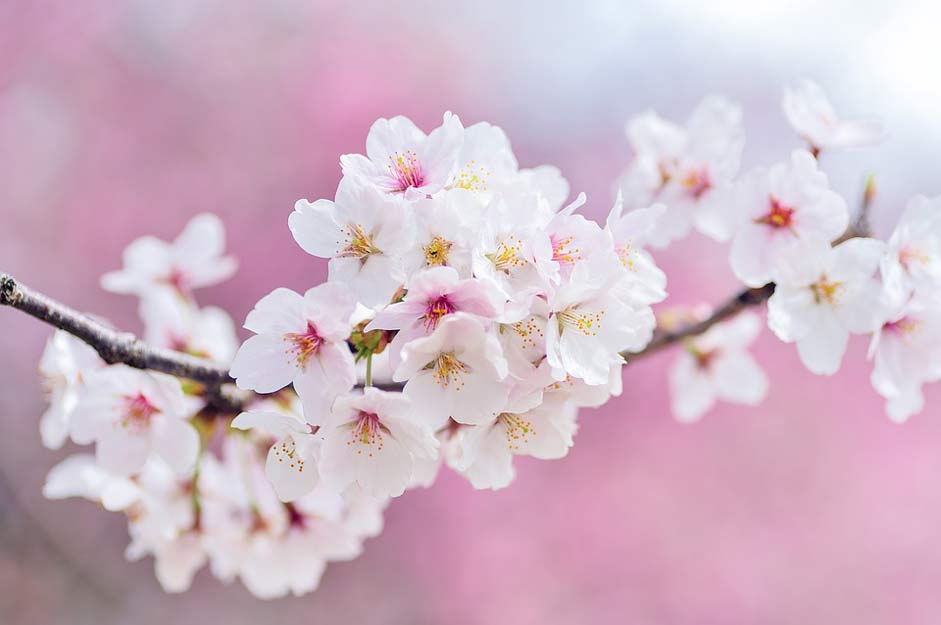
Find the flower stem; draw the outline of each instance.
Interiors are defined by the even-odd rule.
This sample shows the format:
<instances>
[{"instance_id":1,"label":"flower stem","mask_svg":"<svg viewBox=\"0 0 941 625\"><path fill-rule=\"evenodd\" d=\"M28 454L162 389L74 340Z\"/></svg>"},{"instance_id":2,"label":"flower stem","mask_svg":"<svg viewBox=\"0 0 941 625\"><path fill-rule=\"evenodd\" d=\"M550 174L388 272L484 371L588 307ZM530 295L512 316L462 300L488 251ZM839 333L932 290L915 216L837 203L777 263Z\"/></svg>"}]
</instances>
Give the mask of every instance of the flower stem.
<instances>
[{"instance_id":1,"label":"flower stem","mask_svg":"<svg viewBox=\"0 0 941 625\"><path fill-rule=\"evenodd\" d=\"M372 359L373 355L371 351L366 360L365 379L364 386L368 387L372 385Z\"/></svg>"}]
</instances>

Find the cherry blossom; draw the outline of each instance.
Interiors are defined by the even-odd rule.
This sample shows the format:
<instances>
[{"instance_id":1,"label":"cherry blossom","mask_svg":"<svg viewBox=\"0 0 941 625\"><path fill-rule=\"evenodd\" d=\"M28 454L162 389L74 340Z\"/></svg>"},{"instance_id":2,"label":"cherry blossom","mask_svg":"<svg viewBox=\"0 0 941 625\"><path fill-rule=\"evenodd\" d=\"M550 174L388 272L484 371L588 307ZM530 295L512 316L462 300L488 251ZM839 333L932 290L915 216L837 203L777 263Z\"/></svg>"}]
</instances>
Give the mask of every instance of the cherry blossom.
<instances>
[{"instance_id":1,"label":"cherry blossom","mask_svg":"<svg viewBox=\"0 0 941 625\"><path fill-rule=\"evenodd\" d=\"M883 308L880 285L873 277L885 247L884 242L867 238L853 238L832 248L824 240L810 239L794 248L783 258L775 277L776 289L768 304L768 325L781 341L796 342L800 359L810 371L819 375L830 375L838 370L851 333L868 333L877 329Z\"/></svg>"},{"instance_id":2,"label":"cherry blossom","mask_svg":"<svg viewBox=\"0 0 941 625\"><path fill-rule=\"evenodd\" d=\"M72 414L79 399L84 377L88 374L102 367L104 363L91 347L64 331L57 330L47 342L40 360L39 369L47 392L50 405L40 419L40 432L43 445L51 449L59 449L68 437Z\"/></svg>"},{"instance_id":3,"label":"cherry blossom","mask_svg":"<svg viewBox=\"0 0 941 625\"><path fill-rule=\"evenodd\" d=\"M459 450L454 465L477 489L500 489L509 485L516 475L511 462L514 455L525 455L543 459L556 459L564 457L573 443L573 437L577 428L576 418L577 408L562 401L552 400L539 403L539 395L529 397L495 416L487 423L461 429L457 443Z\"/></svg>"},{"instance_id":4,"label":"cherry blossom","mask_svg":"<svg viewBox=\"0 0 941 625\"><path fill-rule=\"evenodd\" d=\"M625 350L637 347L639 335L649 340L650 329L648 312L632 309L615 296L610 288L621 275L622 265L612 253L612 258L599 257L597 262L579 264L573 272L570 281L560 286L548 299L549 311L546 333L547 361L554 371L557 379L564 379L567 374L593 385L607 384L614 361L612 357Z\"/></svg>"},{"instance_id":5,"label":"cherry blossom","mask_svg":"<svg viewBox=\"0 0 941 625\"><path fill-rule=\"evenodd\" d=\"M227 312L217 307L198 308L193 302L179 298L167 293L157 293L142 302L140 313L145 326L144 339L152 344L223 363L231 363L238 348L238 342L233 321Z\"/></svg>"},{"instance_id":6,"label":"cherry blossom","mask_svg":"<svg viewBox=\"0 0 941 625\"><path fill-rule=\"evenodd\" d=\"M931 296L941 291L941 197L931 198L916 196L909 201L892 234L887 243L887 249L880 266L882 279L886 286L888 297L897 302L905 302L915 291Z\"/></svg>"},{"instance_id":7,"label":"cherry blossom","mask_svg":"<svg viewBox=\"0 0 941 625\"><path fill-rule=\"evenodd\" d=\"M817 84L809 80L803 80L795 86L785 89L782 104L783 111L792 128L815 150L849 148L874 144L880 141L884 134L882 126L879 122L872 120L844 120L839 118L822 88Z\"/></svg>"},{"instance_id":8,"label":"cherry blossom","mask_svg":"<svg viewBox=\"0 0 941 625\"><path fill-rule=\"evenodd\" d=\"M430 336L413 340L404 346L401 361L392 378L398 382L406 381L403 394L411 401L414 414L434 429L441 428L449 418L459 423L478 424L487 421L505 405L509 388L501 382L508 374L500 343L477 320L463 313L455 313L444 318Z\"/></svg>"},{"instance_id":9,"label":"cherry blossom","mask_svg":"<svg viewBox=\"0 0 941 625\"><path fill-rule=\"evenodd\" d=\"M432 198L424 199L415 203L415 237L413 246L403 254L403 265L408 276L421 269L443 266L452 267L464 278L470 277L473 245L480 227L482 208L480 202L470 190L454 189Z\"/></svg>"},{"instance_id":10,"label":"cherry blossom","mask_svg":"<svg viewBox=\"0 0 941 625\"><path fill-rule=\"evenodd\" d=\"M355 483L373 497L400 496L410 481L416 459L435 459L439 445L430 427L415 417L409 400L401 395L367 387L362 394L349 394L336 399L330 418L323 425L324 438L320 468L323 476L332 488L341 489Z\"/></svg>"},{"instance_id":11,"label":"cherry blossom","mask_svg":"<svg viewBox=\"0 0 941 625\"><path fill-rule=\"evenodd\" d=\"M354 302L346 286L336 282L329 282L308 290L303 296L286 288L276 289L260 300L246 318L245 328L257 334L241 345L229 371L239 387L263 393L271 393L293 383L311 417L326 411L336 396L352 388L356 380L353 358L346 344L351 330L351 317L354 311Z\"/></svg>"},{"instance_id":12,"label":"cherry blossom","mask_svg":"<svg viewBox=\"0 0 941 625\"><path fill-rule=\"evenodd\" d=\"M298 201L288 223L293 236L302 249L313 256L329 259L329 280L347 283L352 289L358 301L370 307L386 305L406 278L403 267L403 255L412 249L413 226L408 206L398 197L385 195L372 186L365 185L345 177L340 183L334 200Z\"/></svg>"},{"instance_id":13,"label":"cherry blossom","mask_svg":"<svg viewBox=\"0 0 941 625\"><path fill-rule=\"evenodd\" d=\"M266 474L281 501L290 502L312 491L317 484L319 479L317 468L317 453L320 441L315 438L308 423L298 414L291 410L274 410L272 405L272 409L257 409L239 414L231 423L231 427L239 429L249 429L273 437L274 441L268 451L265 467Z\"/></svg>"},{"instance_id":14,"label":"cherry blossom","mask_svg":"<svg viewBox=\"0 0 941 625\"><path fill-rule=\"evenodd\" d=\"M669 378L671 403L675 417L682 422L696 421L712 408L718 398L728 402L754 406L760 403L768 393L769 381L764 372L747 350L759 334L761 327L759 316L744 312L736 318L728 322L714 326L706 333L687 342L671 369Z\"/></svg>"},{"instance_id":15,"label":"cherry blossom","mask_svg":"<svg viewBox=\"0 0 941 625\"><path fill-rule=\"evenodd\" d=\"M450 182L456 170L458 155L464 142L464 129L458 117L449 112L444 114L442 125L427 135L415 126L411 120L402 116L377 120L370 129L366 141L366 156L355 154L342 155L340 160L344 175L373 186L384 193L401 195L410 200L418 199L437 192ZM460 174L455 182L460 186Z\"/></svg>"},{"instance_id":16,"label":"cherry blossom","mask_svg":"<svg viewBox=\"0 0 941 625\"><path fill-rule=\"evenodd\" d=\"M631 208L645 207L657 201L667 207L650 238L651 244L659 248L687 235L691 226L716 240L726 240L732 233L723 208L733 178L738 172L744 141L741 108L719 96L711 96L704 99L693 112L684 127L664 119L652 111L648 111L627 122L626 133L634 153L634 162L621 181L620 187Z\"/></svg>"},{"instance_id":17,"label":"cherry blossom","mask_svg":"<svg viewBox=\"0 0 941 625\"><path fill-rule=\"evenodd\" d=\"M849 216L845 201L837 194L829 189L826 175L818 169L816 159L804 150L793 151L789 162L775 165L770 168L753 170L737 184L732 210L738 223L730 251L730 262L735 275L749 287L759 287L770 281L781 256L808 237L819 238L831 243L848 228Z\"/></svg>"},{"instance_id":18,"label":"cherry blossom","mask_svg":"<svg viewBox=\"0 0 941 625\"><path fill-rule=\"evenodd\" d=\"M70 427L71 438L78 444L96 443L97 459L106 470L123 475L130 475L139 471L151 454L159 455L175 472L184 473L192 471L199 448L199 439L195 430L188 422L182 390L178 379L162 374L139 371L123 365L114 365L88 375L79 400L73 412Z\"/></svg>"},{"instance_id":19,"label":"cherry blossom","mask_svg":"<svg viewBox=\"0 0 941 625\"><path fill-rule=\"evenodd\" d=\"M412 340L432 333L446 316L460 311L477 317L483 321L496 318L500 311L500 305L495 293L485 282L473 278L461 279L456 270L450 267L443 266L423 270L413 275L407 285L407 292L402 301L390 305L380 311L366 327L367 331L378 329L398 331L390 346L393 366L398 366L398 355L402 347Z\"/></svg>"},{"instance_id":20,"label":"cherry blossom","mask_svg":"<svg viewBox=\"0 0 941 625\"><path fill-rule=\"evenodd\" d=\"M917 296L899 305L887 307L884 319L873 335L869 350L869 356L874 362L871 380L876 391L887 399L886 410L892 420L901 423L924 408L923 384L941 379L941 316L938 312L941 301L923 296Z\"/></svg>"},{"instance_id":21,"label":"cherry blossom","mask_svg":"<svg viewBox=\"0 0 941 625\"><path fill-rule=\"evenodd\" d=\"M104 289L115 293L132 294L145 298L156 292L167 291L188 298L194 289L215 285L231 277L237 269L237 261L231 256L224 255L225 241L224 227L220 219L212 214L204 213L193 217L172 244L149 236L138 239L124 250L124 269L107 273L102 277L101 284Z\"/></svg>"}]
</instances>

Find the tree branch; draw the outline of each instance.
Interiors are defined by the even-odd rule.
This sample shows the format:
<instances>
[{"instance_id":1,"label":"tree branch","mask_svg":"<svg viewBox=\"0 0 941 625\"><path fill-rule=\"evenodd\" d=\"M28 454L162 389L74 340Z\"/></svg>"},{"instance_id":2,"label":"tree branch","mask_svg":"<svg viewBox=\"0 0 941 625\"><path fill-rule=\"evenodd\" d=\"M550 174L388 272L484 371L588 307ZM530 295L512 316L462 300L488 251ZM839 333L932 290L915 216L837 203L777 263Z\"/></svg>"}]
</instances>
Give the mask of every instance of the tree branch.
<instances>
[{"instance_id":1,"label":"tree branch","mask_svg":"<svg viewBox=\"0 0 941 625\"><path fill-rule=\"evenodd\" d=\"M207 387L207 398L214 407L224 410L238 409L243 402L232 389L224 389L222 385L232 380L226 367L206 359L147 344L130 333L117 331L92 318L22 284L7 274L0 274L0 305L12 307L71 334L91 346L107 364L122 363L135 368L156 371L199 382Z\"/></svg>"}]
</instances>

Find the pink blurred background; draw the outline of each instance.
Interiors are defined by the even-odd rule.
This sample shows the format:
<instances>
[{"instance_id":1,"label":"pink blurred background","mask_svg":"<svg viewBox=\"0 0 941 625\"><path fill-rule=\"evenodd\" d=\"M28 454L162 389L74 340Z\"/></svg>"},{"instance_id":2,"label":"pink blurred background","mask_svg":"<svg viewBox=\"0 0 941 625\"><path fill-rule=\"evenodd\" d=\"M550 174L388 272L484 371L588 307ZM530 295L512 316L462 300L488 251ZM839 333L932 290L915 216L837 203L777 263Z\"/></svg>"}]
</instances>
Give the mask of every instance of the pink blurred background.
<instances>
[{"instance_id":1,"label":"pink blurred background","mask_svg":"<svg viewBox=\"0 0 941 625\"><path fill-rule=\"evenodd\" d=\"M898 1L889 10L854 2L720 0L687 6L675 0L645 6L619 2L412 3L188 0L39 3L9 0L0 5L0 269L64 301L139 332L134 301L101 292L97 276L118 266L123 246L143 233L172 239L191 215L206 210L222 215L242 270L231 282L201 293L201 303L223 305L240 321L258 298L276 285L304 289L324 279L325 264L302 253L285 225L295 199L332 196L339 177L338 154L361 151L374 118L404 113L428 129L450 108L469 124L483 119L504 126L523 165L555 163L589 199L588 213L601 218L610 206L612 183L629 159L623 121L648 107L682 120L702 96L717 91L743 103L749 140L745 165L770 164L798 146L778 108L782 85L805 76L823 83L840 111L880 115L891 133L880 148L822 157L835 187L855 202L865 173L878 174L875 226L884 236L910 194L940 194L941 141L938 24L941 8ZM764 333L756 352L773 382L770 397L757 411L721 406L693 427L675 423L669 413L665 374L672 352L626 368L624 396L582 416L582 428L570 457L558 462L522 461L517 483L499 493L477 492L452 474L391 504L385 530L355 562L332 565L314 595L266 603L200 572L190 593L166 596L153 577L151 561L124 562L125 521L84 501L47 502L39 495L45 472L67 453L42 449L36 425L44 406L36 368L49 329L13 310L0 311L0 622L10 625L60 623L330 623L544 624L570 622L647 624L934 623L941 621L941 392L929 391L929 408L902 428L889 423L869 383L864 341L854 340L843 371L827 380L802 369L794 350ZM717 302L735 289L723 248L694 237L657 257L669 273L672 303Z\"/></svg>"}]
</instances>

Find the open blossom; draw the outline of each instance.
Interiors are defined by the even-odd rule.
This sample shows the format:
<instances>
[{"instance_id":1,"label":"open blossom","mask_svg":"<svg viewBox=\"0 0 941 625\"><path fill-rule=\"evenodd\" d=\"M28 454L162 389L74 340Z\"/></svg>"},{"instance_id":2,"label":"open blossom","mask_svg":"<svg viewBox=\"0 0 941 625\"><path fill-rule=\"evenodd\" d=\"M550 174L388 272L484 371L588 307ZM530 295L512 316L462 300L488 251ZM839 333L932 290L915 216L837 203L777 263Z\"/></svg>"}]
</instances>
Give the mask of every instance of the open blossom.
<instances>
[{"instance_id":1,"label":"open blossom","mask_svg":"<svg viewBox=\"0 0 941 625\"><path fill-rule=\"evenodd\" d=\"M183 393L178 379L158 373L148 373L122 365L114 365L88 375L79 400L73 412L70 430L71 438L78 444L96 443L96 455L104 469L122 475L130 475L139 471L151 454L159 455L175 472L186 473L193 468L199 448L199 438L193 426L188 423Z\"/></svg>"},{"instance_id":2,"label":"open blossom","mask_svg":"<svg viewBox=\"0 0 941 625\"><path fill-rule=\"evenodd\" d=\"M418 199L437 192L450 182L457 165L458 155L464 140L464 129L458 117L449 112L444 114L442 125L426 135L410 120L403 116L377 120L370 129L366 141L366 156L355 154L342 155L340 160L344 175L375 187L384 193L401 195L410 200Z\"/></svg>"},{"instance_id":3,"label":"open blossom","mask_svg":"<svg viewBox=\"0 0 941 625\"><path fill-rule=\"evenodd\" d=\"M553 217L548 204L536 196L530 196L518 204L511 204L500 198L492 200L485 210L482 226L474 247L472 264L474 276L490 285L506 300L505 315L514 318L525 316L535 296L546 292L548 286L544 269L552 260L552 246L548 233L542 228Z\"/></svg>"},{"instance_id":4,"label":"open blossom","mask_svg":"<svg viewBox=\"0 0 941 625\"><path fill-rule=\"evenodd\" d=\"M509 406L486 423L460 429L458 436L456 456L452 463L457 470L468 478L474 487L480 489L500 489L509 485L516 475L511 461L515 455L524 455L542 459L556 459L564 457L573 443L573 437L577 429L577 408L558 398L543 401L540 393Z\"/></svg>"},{"instance_id":5,"label":"open blossom","mask_svg":"<svg viewBox=\"0 0 941 625\"><path fill-rule=\"evenodd\" d=\"M879 328L874 332L868 355L874 362L871 381L876 391L887 399L886 410L892 420L901 423L924 408L923 384L941 379L941 316L938 312L941 304L936 295L932 298L917 296L912 299L889 308Z\"/></svg>"},{"instance_id":6,"label":"open blossom","mask_svg":"<svg viewBox=\"0 0 941 625\"><path fill-rule=\"evenodd\" d=\"M816 159L806 150L793 151L790 162L777 164L768 169L756 169L748 174L737 184L735 198L731 208L738 223L730 251L730 262L735 275L749 287L759 287L770 281L781 256L809 237L818 238L830 242L842 235L849 223L849 214L845 201L837 194L829 189L826 175L818 169Z\"/></svg>"},{"instance_id":7,"label":"open blossom","mask_svg":"<svg viewBox=\"0 0 941 625\"><path fill-rule=\"evenodd\" d=\"M638 208L657 202L665 204L666 209L650 239L651 245L664 247L672 241L686 236L692 226L704 234L718 240L725 240L732 234L723 209L732 179L738 172L744 144L741 108L718 96L712 96L703 100L691 115L685 127L663 119L651 110L628 121L626 132L636 158L619 186L631 207Z\"/></svg>"},{"instance_id":8,"label":"open blossom","mask_svg":"<svg viewBox=\"0 0 941 625\"><path fill-rule=\"evenodd\" d=\"M140 313L145 325L144 339L149 343L226 364L231 362L238 348L238 342L233 321L227 312L217 307L198 308L193 302L167 293L159 293L142 301Z\"/></svg>"},{"instance_id":9,"label":"open blossom","mask_svg":"<svg viewBox=\"0 0 941 625\"><path fill-rule=\"evenodd\" d=\"M560 381L567 375L584 380L588 385L608 384L612 367L619 352L638 346L638 338L649 334L649 315L646 311L633 309L617 298L611 288L621 275L622 267L616 258L599 257L598 262L579 264L573 272L571 279L553 292L548 301L549 311L546 334L547 361Z\"/></svg>"},{"instance_id":10,"label":"open blossom","mask_svg":"<svg viewBox=\"0 0 941 625\"><path fill-rule=\"evenodd\" d=\"M507 377L507 366L498 340L482 326L479 321L462 312L446 316L430 336L416 339L405 345L402 352L402 361L392 377L396 381L406 381L403 394L411 400L414 413L434 429L442 427L450 418L459 423L477 424L489 421L493 415L504 407L508 394L508 386L501 381Z\"/></svg>"},{"instance_id":11,"label":"open blossom","mask_svg":"<svg viewBox=\"0 0 941 625\"><path fill-rule=\"evenodd\" d=\"M473 278L461 279L456 270L450 267L434 267L415 274L408 283L406 295L402 301L392 304L381 310L366 327L367 331L377 329L399 330L390 346L391 352L390 356L393 366L397 366L399 361L398 355L402 347L413 339L431 334L446 316L460 311L478 317L482 322L494 319L500 313L499 304L493 290L484 282Z\"/></svg>"},{"instance_id":12,"label":"open blossom","mask_svg":"<svg viewBox=\"0 0 941 625\"><path fill-rule=\"evenodd\" d=\"M479 122L464 129L463 140L457 159L457 167L449 183L450 187L464 189L484 197L492 196L494 192L502 190L509 184L514 183L518 169L518 164L506 134L500 127L484 122Z\"/></svg>"},{"instance_id":13,"label":"open blossom","mask_svg":"<svg viewBox=\"0 0 941 625\"><path fill-rule=\"evenodd\" d=\"M666 298L666 275L656 264L649 252L645 249L656 227L658 221L666 210L663 205L657 204L644 208L640 208L624 213L623 208L624 204L622 195L619 191L616 200L607 218L605 228L611 234L615 251L625 270L621 286L628 292L625 296L638 303L648 304L658 303Z\"/></svg>"},{"instance_id":14,"label":"open blossom","mask_svg":"<svg viewBox=\"0 0 941 625\"><path fill-rule=\"evenodd\" d=\"M281 501L290 502L312 491L318 482L317 457L319 442L312 433L311 426L296 412L289 409L274 410L274 402L268 402L272 409L257 409L241 413L231 422L231 427L246 430L251 429L257 433L271 437L273 441L267 455L265 467L266 474Z\"/></svg>"},{"instance_id":15,"label":"open blossom","mask_svg":"<svg viewBox=\"0 0 941 625\"><path fill-rule=\"evenodd\" d=\"M201 465L199 485L201 512L202 544L209 555L212 572L222 580L228 582L238 577L257 598L270 599L291 594L302 595L317 589L327 562L352 559L361 553L363 539L378 533L382 525L381 511L385 501L366 497L352 489L342 493L325 488L322 484L308 494L290 503L280 501L265 478L254 444L243 437L228 436L224 442L220 459L208 454Z\"/></svg>"},{"instance_id":16,"label":"open blossom","mask_svg":"<svg viewBox=\"0 0 941 625\"><path fill-rule=\"evenodd\" d=\"M156 577L166 592L182 592L188 589L196 571L206 563L206 554L194 529L196 517L193 502L193 489L191 480L184 480L167 464L156 458L150 458L142 468L139 475L130 478L108 471L92 456L85 454L76 454L65 459L49 472L43 490L44 496L51 499L79 497L99 502L106 510L124 512L128 518L128 526L132 541L124 553L129 560L136 560L148 554L154 556Z\"/></svg>"},{"instance_id":17,"label":"open blossom","mask_svg":"<svg viewBox=\"0 0 941 625\"><path fill-rule=\"evenodd\" d=\"M611 233L603 229L595 222L575 213L586 201L585 194L580 194L573 202L554 216L545 227L551 248L551 257L536 260L543 273L551 285L556 285L569 279L575 267L582 263L590 262L594 256L610 254L612 247Z\"/></svg>"},{"instance_id":18,"label":"open blossom","mask_svg":"<svg viewBox=\"0 0 941 625\"><path fill-rule=\"evenodd\" d=\"M349 390L355 384L356 376L352 355L346 343L351 331L351 319L355 304L346 286L336 282L328 282L308 290L303 296L286 288L278 288L260 300L246 318L245 328L256 333L241 345L229 371L239 387L269 394L292 383L304 404L305 413L310 412L309 418L326 411L336 396Z\"/></svg>"},{"instance_id":19,"label":"open blossom","mask_svg":"<svg viewBox=\"0 0 941 625\"><path fill-rule=\"evenodd\" d=\"M289 218L289 227L296 241L305 252L317 257L329 259L329 280L348 283L359 302L371 307L387 304L406 277L402 264L402 256L412 249L413 231L409 209L400 198L384 195L375 188L358 182L350 178L344 178L339 184L334 201L322 199L312 203L305 200L299 200Z\"/></svg>"},{"instance_id":20,"label":"open blossom","mask_svg":"<svg viewBox=\"0 0 941 625\"><path fill-rule=\"evenodd\" d=\"M80 340L62 330L56 330L47 342L41 358L39 368L47 391L50 404L40 421L40 432L43 445L51 449L59 449L68 437L72 414L78 401L85 376L101 367L105 364L91 347Z\"/></svg>"},{"instance_id":21,"label":"open blossom","mask_svg":"<svg viewBox=\"0 0 941 625\"><path fill-rule=\"evenodd\" d=\"M816 150L848 148L869 145L879 142L884 134L882 126L879 122L872 120L844 120L837 117L834 108L820 86L810 80L803 80L797 86L785 89L782 106L785 115L792 128Z\"/></svg>"},{"instance_id":22,"label":"open blossom","mask_svg":"<svg viewBox=\"0 0 941 625\"><path fill-rule=\"evenodd\" d=\"M767 376L747 350L761 331L761 322L757 315L744 312L731 321L714 326L704 334L689 340L671 369L669 378L671 403L674 415L679 421L690 422L697 420L710 409L718 399L734 403L754 406L760 403L766 396L769 384Z\"/></svg>"},{"instance_id":23,"label":"open blossom","mask_svg":"<svg viewBox=\"0 0 941 625\"><path fill-rule=\"evenodd\" d=\"M775 279L776 289L768 304L768 325L783 342L796 342L801 360L810 371L819 375L830 375L838 370L851 333L868 333L877 329L883 309L880 286L873 276L884 250L884 242L866 238L854 238L832 248L822 240L810 240L797 247L784 257Z\"/></svg>"},{"instance_id":24,"label":"open blossom","mask_svg":"<svg viewBox=\"0 0 941 625\"><path fill-rule=\"evenodd\" d=\"M914 292L933 295L941 293L941 197L931 198L916 196L909 201L887 244L886 253L880 265L881 275L889 297L894 301L903 302Z\"/></svg>"},{"instance_id":25,"label":"open blossom","mask_svg":"<svg viewBox=\"0 0 941 625\"><path fill-rule=\"evenodd\" d=\"M321 471L325 480L335 489L342 489L355 483L373 497L400 496L411 480L416 458L432 460L437 456L438 442L429 426L414 416L410 401L399 393L384 392L373 387L366 387L361 394L348 394L337 399L330 417L322 426L324 438L321 461Z\"/></svg>"},{"instance_id":26,"label":"open blossom","mask_svg":"<svg viewBox=\"0 0 941 625\"><path fill-rule=\"evenodd\" d=\"M403 265L408 275L425 268L445 266L454 268L462 278L470 277L473 245L478 235L482 211L479 199L470 191L456 189L416 202L414 208L415 220L415 233L413 246L403 254Z\"/></svg>"},{"instance_id":27,"label":"open blossom","mask_svg":"<svg viewBox=\"0 0 941 625\"><path fill-rule=\"evenodd\" d=\"M205 213L196 216L190 220L181 234L171 244L150 236L139 238L126 248L123 255L124 265L123 269L105 274L100 281L104 289L115 293L132 294L145 298L153 293L166 290L188 298L194 289L210 286L226 280L234 274L237 268L237 261L231 256L224 255L225 241L224 227L220 219L212 214Z\"/></svg>"}]
</instances>

